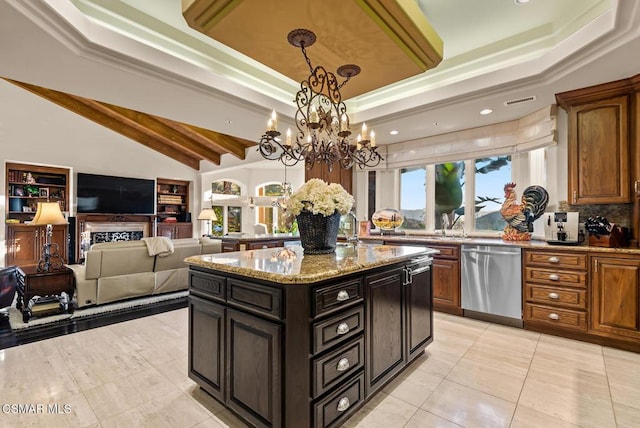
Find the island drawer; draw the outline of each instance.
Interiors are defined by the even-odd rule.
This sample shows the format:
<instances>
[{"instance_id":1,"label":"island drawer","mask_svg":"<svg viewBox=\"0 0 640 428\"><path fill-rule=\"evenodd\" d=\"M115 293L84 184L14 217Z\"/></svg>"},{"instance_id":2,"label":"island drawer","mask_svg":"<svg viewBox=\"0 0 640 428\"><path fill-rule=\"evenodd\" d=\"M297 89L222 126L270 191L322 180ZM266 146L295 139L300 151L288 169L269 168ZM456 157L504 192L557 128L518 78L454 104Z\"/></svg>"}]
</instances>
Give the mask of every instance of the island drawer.
<instances>
[{"instance_id":1,"label":"island drawer","mask_svg":"<svg viewBox=\"0 0 640 428\"><path fill-rule=\"evenodd\" d=\"M533 251L529 250L525 252L525 265L533 265L555 269L560 268L582 270L586 270L587 266L587 254L555 252L549 251Z\"/></svg>"},{"instance_id":2,"label":"island drawer","mask_svg":"<svg viewBox=\"0 0 640 428\"><path fill-rule=\"evenodd\" d=\"M362 372L359 376L335 392L314 405L314 427L318 428L330 426L337 426L358 408L360 404L364 399L364 375Z\"/></svg>"},{"instance_id":3,"label":"island drawer","mask_svg":"<svg viewBox=\"0 0 640 428\"><path fill-rule=\"evenodd\" d=\"M227 302L239 308L277 320L281 319L283 307L282 300L282 292L279 288L255 285L248 282L233 279L229 279L227 285L228 289L227 294Z\"/></svg>"},{"instance_id":4,"label":"island drawer","mask_svg":"<svg viewBox=\"0 0 640 428\"><path fill-rule=\"evenodd\" d=\"M582 311L566 309L561 309L548 306L539 305L526 303L524 313L524 322L532 321L549 325L554 325L561 328L583 331L587 330L586 312Z\"/></svg>"},{"instance_id":5,"label":"island drawer","mask_svg":"<svg viewBox=\"0 0 640 428\"><path fill-rule=\"evenodd\" d=\"M541 284L554 285L558 285L570 287L586 288L586 283L587 273L578 271L564 271L526 267L525 270L525 282L533 282Z\"/></svg>"},{"instance_id":6,"label":"island drawer","mask_svg":"<svg viewBox=\"0 0 640 428\"><path fill-rule=\"evenodd\" d=\"M225 300L225 288L226 278L212 274L189 271L190 279L189 278L190 289L194 291L198 294L218 300Z\"/></svg>"},{"instance_id":7,"label":"island drawer","mask_svg":"<svg viewBox=\"0 0 640 428\"><path fill-rule=\"evenodd\" d=\"M557 288L526 283L525 286L525 297L526 301L547 304L555 304L567 307L581 309L586 309L587 302L586 298L587 294L586 290L561 288Z\"/></svg>"},{"instance_id":8,"label":"island drawer","mask_svg":"<svg viewBox=\"0 0 640 428\"><path fill-rule=\"evenodd\" d=\"M362 305L359 306L322 321L313 324L313 354L319 353L331 347L354 337L362 332L364 328L364 309Z\"/></svg>"},{"instance_id":9,"label":"island drawer","mask_svg":"<svg viewBox=\"0 0 640 428\"><path fill-rule=\"evenodd\" d=\"M355 302L363 301L363 289L361 280L353 280L316 288L314 291L314 300L313 317L330 313L350 305Z\"/></svg>"},{"instance_id":10,"label":"island drawer","mask_svg":"<svg viewBox=\"0 0 640 428\"><path fill-rule=\"evenodd\" d=\"M314 398L321 395L336 385L340 382L359 370L364 366L364 340L363 336L359 336L356 340L347 343L336 350L328 354L321 358L316 359L313 363L313 384Z\"/></svg>"}]
</instances>

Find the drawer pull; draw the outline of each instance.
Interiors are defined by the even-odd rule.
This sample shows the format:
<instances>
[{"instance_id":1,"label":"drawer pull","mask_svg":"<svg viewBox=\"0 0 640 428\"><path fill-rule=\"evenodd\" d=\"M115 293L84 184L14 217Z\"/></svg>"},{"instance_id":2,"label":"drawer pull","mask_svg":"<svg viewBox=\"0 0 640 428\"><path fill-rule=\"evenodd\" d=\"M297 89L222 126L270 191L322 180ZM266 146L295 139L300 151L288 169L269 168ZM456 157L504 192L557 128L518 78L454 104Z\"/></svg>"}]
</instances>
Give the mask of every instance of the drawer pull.
<instances>
[{"instance_id":1,"label":"drawer pull","mask_svg":"<svg viewBox=\"0 0 640 428\"><path fill-rule=\"evenodd\" d=\"M343 397L338 401L337 410L337 411L342 412L346 411L350 406L350 403L348 397Z\"/></svg>"},{"instance_id":2,"label":"drawer pull","mask_svg":"<svg viewBox=\"0 0 640 428\"><path fill-rule=\"evenodd\" d=\"M347 370L350 366L349 360L347 358L343 358L338 361L336 369L338 370L336 371L343 371Z\"/></svg>"},{"instance_id":3,"label":"drawer pull","mask_svg":"<svg viewBox=\"0 0 640 428\"><path fill-rule=\"evenodd\" d=\"M550 313L548 316L549 319L554 320L559 320L560 318L558 314L554 313Z\"/></svg>"},{"instance_id":4,"label":"drawer pull","mask_svg":"<svg viewBox=\"0 0 640 428\"><path fill-rule=\"evenodd\" d=\"M549 277L550 280L554 281L558 281L560 279L559 275L555 274L550 274Z\"/></svg>"},{"instance_id":5,"label":"drawer pull","mask_svg":"<svg viewBox=\"0 0 640 428\"><path fill-rule=\"evenodd\" d=\"M336 331L338 335L343 335L349 332L350 329L349 328L348 324L343 322L338 325Z\"/></svg>"},{"instance_id":6,"label":"drawer pull","mask_svg":"<svg viewBox=\"0 0 640 428\"><path fill-rule=\"evenodd\" d=\"M548 294L548 297L551 299L559 299L559 295L556 293L552 292Z\"/></svg>"},{"instance_id":7,"label":"drawer pull","mask_svg":"<svg viewBox=\"0 0 640 428\"><path fill-rule=\"evenodd\" d=\"M336 301L344 301L349 299L349 294L346 290L342 290L338 292Z\"/></svg>"},{"instance_id":8,"label":"drawer pull","mask_svg":"<svg viewBox=\"0 0 640 428\"><path fill-rule=\"evenodd\" d=\"M560 261L558 257L552 256L554 257L551 257L547 260L551 263L559 263Z\"/></svg>"}]
</instances>

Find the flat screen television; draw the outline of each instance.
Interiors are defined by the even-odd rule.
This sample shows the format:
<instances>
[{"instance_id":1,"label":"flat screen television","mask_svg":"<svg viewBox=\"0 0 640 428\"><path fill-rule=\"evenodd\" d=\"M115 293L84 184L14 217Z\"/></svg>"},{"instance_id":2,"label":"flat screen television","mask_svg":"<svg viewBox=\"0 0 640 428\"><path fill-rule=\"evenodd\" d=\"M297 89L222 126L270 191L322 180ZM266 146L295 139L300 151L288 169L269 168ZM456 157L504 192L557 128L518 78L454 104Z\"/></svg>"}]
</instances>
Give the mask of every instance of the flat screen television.
<instances>
[{"instance_id":1,"label":"flat screen television","mask_svg":"<svg viewBox=\"0 0 640 428\"><path fill-rule=\"evenodd\" d=\"M150 215L154 214L155 200L155 181L153 180L92 174L78 173L76 186L77 190L77 213L123 214L143 214Z\"/></svg>"}]
</instances>

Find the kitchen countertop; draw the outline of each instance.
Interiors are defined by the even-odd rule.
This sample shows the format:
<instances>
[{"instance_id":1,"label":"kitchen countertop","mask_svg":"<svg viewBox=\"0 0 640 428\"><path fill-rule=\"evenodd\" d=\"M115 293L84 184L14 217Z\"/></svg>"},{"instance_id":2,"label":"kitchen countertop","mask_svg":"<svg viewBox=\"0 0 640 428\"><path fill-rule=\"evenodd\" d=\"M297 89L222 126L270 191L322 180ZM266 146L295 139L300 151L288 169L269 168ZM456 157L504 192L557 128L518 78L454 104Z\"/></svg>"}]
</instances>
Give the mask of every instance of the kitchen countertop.
<instances>
[{"instance_id":1,"label":"kitchen countertop","mask_svg":"<svg viewBox=\"0 0 640 428\"><path fill-rule=\"evenodd\" d=\"M281 283L312 283L378 267L408 260L416 257L436 254L438 250L417 246L382 245L361 243L356 246L344 244L337 246L335 254L304 255L300 246L274 248L191 256L184 260L187 264L229 273L233 273L247 277Z\"/></svg>"},{"instance_id":2,"label":"kitchen countertop","mask_svg":"<svg viewBox=\"0 0 640 428\"><path fill-rule=\"evenodd\" d=\"M372 235L368 236L362 236L358 239L363 242L372 241L379 241L383 240L387 243L400 244L404 243L429 245L448 244L494 245L515 246L525 248L552 250L556 249L565 251L596 252L619 254L625 254L640 255L640 248L636 247L614 248L590 246L586 244L574 245L552 245L542 240L520 241L505 241L499 238L478 237L440 236L416 235Z\"/></svg>"}]
</instances>

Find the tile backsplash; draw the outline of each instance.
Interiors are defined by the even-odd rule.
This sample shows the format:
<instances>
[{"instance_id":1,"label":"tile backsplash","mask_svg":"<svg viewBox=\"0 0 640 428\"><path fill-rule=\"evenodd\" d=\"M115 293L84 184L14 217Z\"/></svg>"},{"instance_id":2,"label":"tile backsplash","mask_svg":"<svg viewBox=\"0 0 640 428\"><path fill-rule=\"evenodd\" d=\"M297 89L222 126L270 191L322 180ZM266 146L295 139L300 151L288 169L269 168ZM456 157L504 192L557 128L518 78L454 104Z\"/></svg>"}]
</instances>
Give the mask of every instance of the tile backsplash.
<instances>
[{"instance_id":1,"label":"tile backsplash","mask_svg":"<svg viewBox=\"0 0 640 428\"><path fill-rule=\"evenodd\" d=\"M614 223L623 227L632 228L633 210L633 204L605 204L601 205L569 205L569 211L575 211L579 212L579 220L582 224L587 218L598 216L605 217L610 223Z\"/></svg>"}]
</instances>

